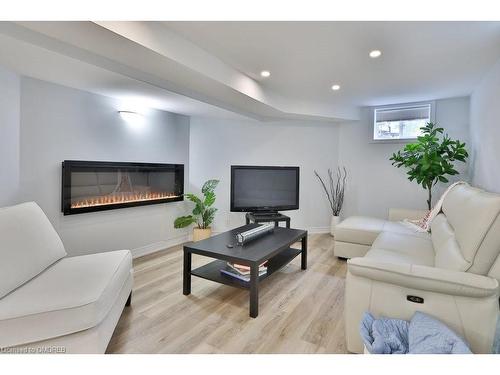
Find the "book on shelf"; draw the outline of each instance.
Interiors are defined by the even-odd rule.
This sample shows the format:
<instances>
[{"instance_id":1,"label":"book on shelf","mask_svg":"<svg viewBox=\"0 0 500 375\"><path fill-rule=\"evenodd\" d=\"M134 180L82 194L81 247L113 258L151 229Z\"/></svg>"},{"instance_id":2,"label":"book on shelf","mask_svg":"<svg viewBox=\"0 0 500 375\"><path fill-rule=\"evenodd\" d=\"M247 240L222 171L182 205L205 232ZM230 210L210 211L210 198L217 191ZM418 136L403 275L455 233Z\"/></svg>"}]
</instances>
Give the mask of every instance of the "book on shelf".
<instances>
[{"instance_id":1,"label":"book on shelf","mask_svg":"<svg viewBox=\"0 0 500 375\"><path fill-rule=\"evenodd\" d=\"M248 266L227 262L227 266L235 272L239 274L240 275L250 275L250 267ZM266 271L267 269L267 261L262 263L259 267L259 272Z\"/></svg>"},{"instance_id":2,"label":"book on shelf","mask_svg":"<svg viewBox=\"0 0 500 375\"><path fill-rule=\"evenodd\" d=\"M237 271L235 271L232 267L226 266L226 268L221 269L220 272L224 275L240 280L245 282L249 282L250 280L250 274L241 274ZM259 276L261 276L267 273L267 266L265 269L261 270L259 268Z\"/></svg>"}]
</instances>

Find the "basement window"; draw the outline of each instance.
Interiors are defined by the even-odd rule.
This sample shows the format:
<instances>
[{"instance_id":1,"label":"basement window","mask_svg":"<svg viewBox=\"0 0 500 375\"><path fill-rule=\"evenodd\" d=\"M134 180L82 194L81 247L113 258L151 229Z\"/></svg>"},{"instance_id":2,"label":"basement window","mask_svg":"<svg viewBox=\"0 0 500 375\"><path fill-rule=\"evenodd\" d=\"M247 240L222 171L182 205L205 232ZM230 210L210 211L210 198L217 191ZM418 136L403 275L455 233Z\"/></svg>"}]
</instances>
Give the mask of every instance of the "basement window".
<instances>
[{"instance_id":1,"label":"basement window","mask_svg":"<svg viewBox=\"0 0 500 375\"><path fill-rule=\"evenodd\" d=\"M431 121L433 110L433 103L421 103L417 104L379 107L374 109L374 118L373 141L410 140L416 139L421 134L421 128Z\"/></svg>"}]
</instances>

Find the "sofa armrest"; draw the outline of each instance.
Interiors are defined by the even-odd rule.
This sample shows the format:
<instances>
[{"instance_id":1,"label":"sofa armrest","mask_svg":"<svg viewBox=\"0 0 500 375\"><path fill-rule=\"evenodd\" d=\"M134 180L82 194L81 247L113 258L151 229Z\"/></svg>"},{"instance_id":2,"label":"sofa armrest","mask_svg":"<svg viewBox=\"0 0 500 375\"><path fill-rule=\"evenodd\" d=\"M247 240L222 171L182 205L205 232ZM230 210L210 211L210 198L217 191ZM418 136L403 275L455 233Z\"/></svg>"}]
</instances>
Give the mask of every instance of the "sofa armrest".
<instances>
[{"instance_id":1,"label":"sofa armrest","mask_svg":"<svg viewBox=\"0 0 500 375\"><path fill-rule=\"evenodd\" d=\"M423 218L428 212L427 210L404 209L399 208L390 208L389 211L389 220L392 221L401 221L405 219L414 220L419 220Z\"/></svg>"},{"instance_id":2,"label":"sofa armrest","mask_svg":"<svg viewBox=\"0 0 500 375\"><path fill-rule=\"evenodd\" d=\"M348 261L348 269L351 274L377 281L418 290L422 290L450 295L459 296L482 298L493 296L498 296L499 290L499 285L496 279L485 276L469 273L418 265L385 263L371 260L368 258L353 258Z\"/></svg>"}]
</instances>

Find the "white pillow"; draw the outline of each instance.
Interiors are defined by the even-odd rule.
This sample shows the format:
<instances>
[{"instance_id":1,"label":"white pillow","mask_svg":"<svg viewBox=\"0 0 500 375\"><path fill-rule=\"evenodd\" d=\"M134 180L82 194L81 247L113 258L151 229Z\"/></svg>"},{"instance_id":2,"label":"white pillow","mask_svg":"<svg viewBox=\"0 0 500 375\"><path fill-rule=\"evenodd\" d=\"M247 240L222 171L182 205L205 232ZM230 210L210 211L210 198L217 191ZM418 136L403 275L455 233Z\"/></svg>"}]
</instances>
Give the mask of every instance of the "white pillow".
<instances>
[{"instance_id":1,"label":"white pillow","mask_svg":"<svg viewBox=\"0 0 500 375\"><path fill-rule=\"evenodd\" d=\"M58 260L67 255L61 240L42 210L35 202L29 202L0 209L0 299L4 296L34 277Z\"/></svg>"}]
</instances>

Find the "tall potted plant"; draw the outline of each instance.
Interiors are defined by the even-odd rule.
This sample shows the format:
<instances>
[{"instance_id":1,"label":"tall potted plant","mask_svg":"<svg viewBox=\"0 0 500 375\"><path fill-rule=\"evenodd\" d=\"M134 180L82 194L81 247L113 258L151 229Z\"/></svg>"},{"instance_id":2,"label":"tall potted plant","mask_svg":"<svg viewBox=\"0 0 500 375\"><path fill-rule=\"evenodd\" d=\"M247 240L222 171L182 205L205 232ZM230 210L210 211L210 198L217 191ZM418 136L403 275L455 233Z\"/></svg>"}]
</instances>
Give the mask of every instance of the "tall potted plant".
<instances>
[{"instance_id":1,"label":"tall potted plant","mask_svg":"<svg viewBox=\"0 0 500 375\"><path fill-rule=\"evenodd\" d=\"M448 179L444 176L451 175L456 175L459 173L454 167L454 161L466 162L468 154L465 148L465 144L457 140L451 140L447 134L444 134L444 129L429 121L426 126L421 128L423 134L417 138L416 142L408 144L401 150L393 154L390 159L397 168L404 167L408 169L407 174L410 181L414 180L428 191L427 207L430 211L432 207L432 188L439 182L447 183Z\"/></svg>"},{"instance_id":2,"label":"tall potted plant","mask_svg":"<svg viewBox=\"0 0 500 375\"><path fill-rule=\"evenodd\" d=\"M347 174L346 168L344 166L341 171L339 166L335 174L328 168L328 187L317 171L313 171L320 182L329 202L330 208L332 214L330 226L330 232L333 237L336 226L340 221L340 215L343 205Z\"/></svg>"},{"instance_id":3,"label":"tall potted plant","mask_svg":"<svg viewBox=\"0 0 500 375\"><path fill-rule=\"evenodd\" d=\"M190 193L183 195L189 200L195 204L194 208L191 215L178 217L174 222L174 228L185 228L192 224L197 224L193 229L193 241L198 241L211 237L211 229L210 224L213 222L217 208L212 207L216 199L215 190L219 182L219 180L212 179L205 182L202 188L203 198Z\"/></svg>"}]
</instances>

